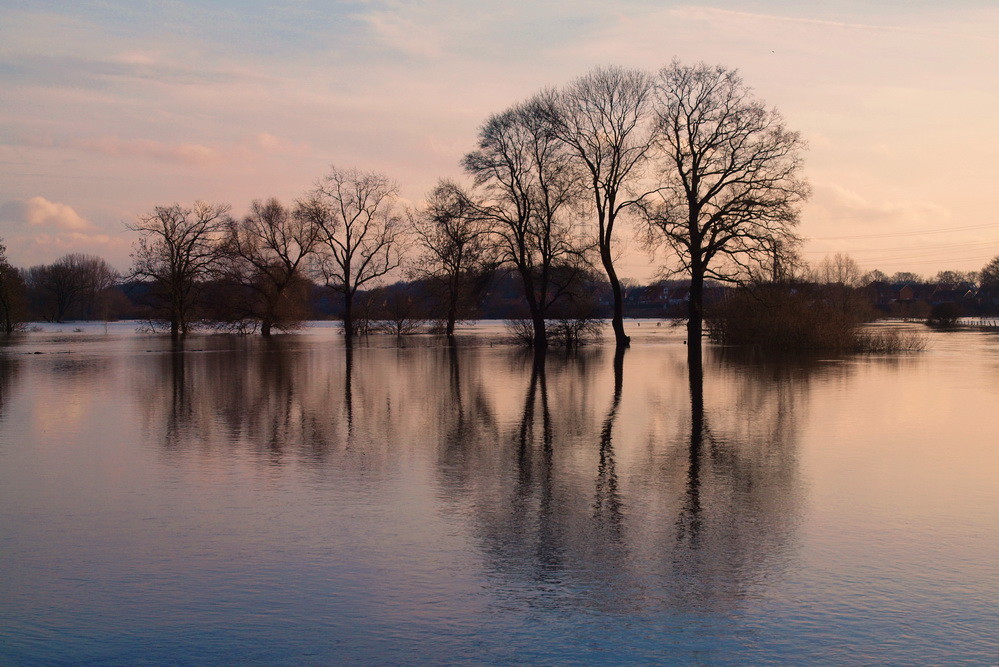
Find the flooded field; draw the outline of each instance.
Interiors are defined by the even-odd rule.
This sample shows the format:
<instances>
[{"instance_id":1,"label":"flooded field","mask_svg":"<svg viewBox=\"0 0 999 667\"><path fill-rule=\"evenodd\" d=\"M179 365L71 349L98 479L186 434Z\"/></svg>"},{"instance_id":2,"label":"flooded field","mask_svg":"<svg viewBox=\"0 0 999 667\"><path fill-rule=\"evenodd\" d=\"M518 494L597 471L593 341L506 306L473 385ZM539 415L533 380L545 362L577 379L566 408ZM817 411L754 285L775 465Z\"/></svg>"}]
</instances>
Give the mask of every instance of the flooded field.
<instances>
[{"instance_id":1,"label":"flooded field","mask_svg":"<svg viewBox=\"0 0 999 667\"><path fill-rule=\"evenodd\" d=\"M999 646L999 433L999 331L939 331L898 323L928 336L922 353L771 362L729 349L706 346L703 374L688 373L682 329L629 322L634 345L622 355L599 343L570 356L552 350L542 363L504 342L502 325L480 323L464 327L455 348L432 336L372 337L349 349L329 324L272 339L199 334L176 346L167 338L136 333L134 324L45 326L0 347L0 662L297 662L460 663L622 661L994 664Z\"/></svg>"}]
</instances>

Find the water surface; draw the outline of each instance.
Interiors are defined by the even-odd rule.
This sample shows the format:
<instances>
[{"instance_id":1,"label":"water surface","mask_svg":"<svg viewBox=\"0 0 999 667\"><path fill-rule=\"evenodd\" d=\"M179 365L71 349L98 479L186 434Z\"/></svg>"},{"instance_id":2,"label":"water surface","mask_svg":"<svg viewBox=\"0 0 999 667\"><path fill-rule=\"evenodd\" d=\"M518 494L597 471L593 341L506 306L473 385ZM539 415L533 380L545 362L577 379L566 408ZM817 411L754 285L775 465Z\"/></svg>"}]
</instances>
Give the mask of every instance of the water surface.
<instances>
[{"instance_id":1,"label":"water surface","mask_svg":"<svg viewBox=\"0 0 999 667\"><path fill-rule=\"evenodd\" d=\"M999 335L982 331L930 332L925 353L774 362L707 346L702 374L690 373L680 330L631 322L634 344L623 356L600 344L569 357L553 352L541 363L502 342L502 328L484 323L466 327L454 348L431 336L375 337L347 350L333 327L320 326L272 340L198 335L180 344L134 332L134 325L46 327L3 345L0 361L0 661L204 662L209 661L338 661L463 663L617 661L995 664L999 645L996 416L999 411Z\"/></svg>"}]
</instances>

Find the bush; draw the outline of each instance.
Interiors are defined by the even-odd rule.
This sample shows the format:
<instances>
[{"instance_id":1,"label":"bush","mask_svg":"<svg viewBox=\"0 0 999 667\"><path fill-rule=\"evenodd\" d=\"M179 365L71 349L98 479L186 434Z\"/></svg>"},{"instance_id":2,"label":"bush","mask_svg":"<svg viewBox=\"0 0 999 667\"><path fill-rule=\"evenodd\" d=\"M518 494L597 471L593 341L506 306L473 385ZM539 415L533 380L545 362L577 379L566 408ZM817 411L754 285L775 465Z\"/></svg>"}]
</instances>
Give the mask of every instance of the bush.
<instances>
[{"instance_id":1,"label":"bush","mask_svg":"<svg viewBox=\"0 0 999 667\"><path fill-rule=\"evenodd\" d=\"M954 303L940 303L932 305L930 316L928 320L928 324L935 324L943 326L953 326L963 314L963 309L960 304Z\"/></svg>"},{"instance_id":2,"label":"bush","mask_svg":"<svg viewBox=\"0 0 999 667\"><path fill-rule=\"evenodd\" d=\"M846 301L823 286L809 285L767 285L736 291L706 315L708 337L715 342L733 345L753 346L770 352L889 352L922 349L921 339L891 331L863 331L861 325L872 318L870 310L865 303Z\"/></svg>"},{"instance_id":3,"label":"bush","mask_svg":"<svg viewBox=\"0 0 999 667\"><path fill-rule=\"evenodd\" d=\"M571 349L577 348L599 337L604 323L598 319L586 317L563 317L554 319L547 319L545 327L549 346ZM530 346L534 344L534 332L532 319L513 319L506 322L507 330L515 343Z\"/></svg>"}]
</instances>

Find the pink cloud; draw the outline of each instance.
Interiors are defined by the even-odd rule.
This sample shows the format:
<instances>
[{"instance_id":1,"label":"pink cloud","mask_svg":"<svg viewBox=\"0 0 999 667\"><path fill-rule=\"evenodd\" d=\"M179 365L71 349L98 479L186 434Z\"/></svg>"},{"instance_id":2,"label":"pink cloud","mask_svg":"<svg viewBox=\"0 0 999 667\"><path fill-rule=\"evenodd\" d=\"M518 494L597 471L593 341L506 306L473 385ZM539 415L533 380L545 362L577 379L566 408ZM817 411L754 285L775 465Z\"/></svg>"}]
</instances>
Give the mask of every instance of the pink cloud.
<instances>
[{"instance_id":1,"label":"pink cloud","mask_svg":"<svg viewBox=\"0 0 999 667\"><path fill-rule=\"evenodd\" d=\"M112 135L66 139L55 139L49 136L31 136L21 141L22 145L43 148L66 148L113 157L145 159L204 167L224 163L243 162L269 155L305 156L313 151L307 143L288 140L269 133L261 132L247 137L238 143L219 145L208 145L190 142L169 143L145 139L125 139Z\"/></svg>"},{"instance_id":2,"label":"pink cloud","mask_svg":"<svg viewBox=\"0 0 999 667\"><path fill-rule=\"evenodd\" d=\"M0 218L6 221L38 227L43 227L69 231L83 231L93 228L92 224L79 214L70 205L50 201L39 195L31 198L14 200L6 203L0 208Z\"/></svg>"},{"instance_id":3,"label":"pink cloud","mask_svg":"<svg viewBox=\"0 0 999 667\"><path fill-rule=\"evenodd\" d=\"M160 160L198 165L205 165L220 161L223 157L218 149L199 144L191 143L168 144L150 140L123 140L113 135L90 139L75 139L67 141L65 145L69 147L116 157L142 157Z\"/></svg>"}]
</instances>

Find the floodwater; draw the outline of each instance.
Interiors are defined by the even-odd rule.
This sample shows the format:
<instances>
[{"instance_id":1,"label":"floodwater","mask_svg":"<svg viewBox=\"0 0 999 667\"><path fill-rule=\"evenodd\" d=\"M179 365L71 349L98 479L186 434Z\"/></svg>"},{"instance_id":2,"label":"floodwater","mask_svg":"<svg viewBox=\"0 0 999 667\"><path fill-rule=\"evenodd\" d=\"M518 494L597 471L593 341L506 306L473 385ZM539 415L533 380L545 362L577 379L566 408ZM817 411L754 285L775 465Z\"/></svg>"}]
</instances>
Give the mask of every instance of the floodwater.
<instances>
[{"instance_id":1,"label":"floodwater","mask_svg":"<svg viewBox=\"0 0 999 667\"><path fill-rule=\"evenodd\" d=\"M594 345L571 357L550 352L543 365L503 342L501 326L466 326L455 348L429 336L370 338L347 351L333 327L321 326L273 339L196 335L180 346L121 324L46 326L0 347L0 662L325 662L432 663L582 662L996 664L999 647L999 331L934 332L912 323L929 341L924 352L775 363L706 345L702 377L688 372L681 330L632 321L633 347L617 357L612 346Z\"/></svg>"}]
</instances>

